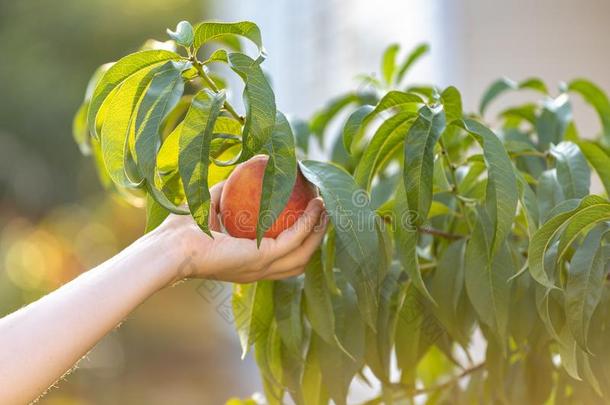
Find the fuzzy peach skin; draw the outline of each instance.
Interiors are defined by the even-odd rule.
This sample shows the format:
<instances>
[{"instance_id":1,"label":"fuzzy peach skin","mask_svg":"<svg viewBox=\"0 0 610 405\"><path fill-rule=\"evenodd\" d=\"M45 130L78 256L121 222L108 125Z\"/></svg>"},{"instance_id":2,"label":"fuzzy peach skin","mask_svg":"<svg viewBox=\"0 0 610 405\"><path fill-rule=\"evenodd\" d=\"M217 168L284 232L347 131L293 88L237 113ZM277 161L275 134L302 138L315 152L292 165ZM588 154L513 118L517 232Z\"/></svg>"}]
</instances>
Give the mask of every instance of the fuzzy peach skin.
<instances>
[{"instance_id":1,"label":"fuzzy peach skin","mask_svg":"<svg viewBox=\"0 0 610 405\"><path fill-rule=\"evenodd\" d=\"M237 167L224 184L220 202L220 213L222 222L227 232L234 237L250 239L255 239L261 196L264 173L269 157L262 155L258 155L243 163ZM316 191L313 185L306 180L299 170L293 190L285 208L264 235L266 237L275 238L284 230L291 227L304 212L309 202L316 197Z\"/></svg>"}]
</instances>

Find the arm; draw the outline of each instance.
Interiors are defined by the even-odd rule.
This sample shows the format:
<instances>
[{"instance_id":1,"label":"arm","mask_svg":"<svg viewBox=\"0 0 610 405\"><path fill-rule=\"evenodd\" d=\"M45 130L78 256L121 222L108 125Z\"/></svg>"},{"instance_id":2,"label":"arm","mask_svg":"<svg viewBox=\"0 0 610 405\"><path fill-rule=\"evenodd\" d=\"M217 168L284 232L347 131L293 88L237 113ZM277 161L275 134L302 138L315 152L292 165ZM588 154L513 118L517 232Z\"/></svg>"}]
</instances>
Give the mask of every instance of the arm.
<instances>
[{"instance_id":1,"label":"arm","mask_svg":"<svg viewBox=\"0 0 610 405\"><path fill-rule=\"evenodd\" d=\"M34 400L65 373L105 335L114 328L135 308L158 290L184 278L197 277L237 282L249 282L261 279L278 279L300 274L309 258L323 238L325 221L321 216L322 206L320 200L312 200L304 214L293 227L285 231L275 239L264 239L259 250L254 241L234 238L218 232L218 218L214 215L210 224L215 230L213 240L201 232L190 216L171 216L158 228L138 240L114 257L39 300L0 320L0 404L27 403ZM220 186L212 189L214 208L220 194Z\"/></svg>"}]
</instances>

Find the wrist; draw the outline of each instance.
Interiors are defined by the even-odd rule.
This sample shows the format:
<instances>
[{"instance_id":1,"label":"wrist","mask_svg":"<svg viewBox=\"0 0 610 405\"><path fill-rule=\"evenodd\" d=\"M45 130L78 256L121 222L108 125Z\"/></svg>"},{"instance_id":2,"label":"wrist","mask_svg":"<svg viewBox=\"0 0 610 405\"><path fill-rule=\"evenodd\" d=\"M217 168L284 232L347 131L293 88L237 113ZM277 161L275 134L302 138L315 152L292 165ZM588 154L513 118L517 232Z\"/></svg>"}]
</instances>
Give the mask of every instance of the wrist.
<instances>
[{"instance_id":1,"label":"wrist","mask_svg":"<svg viewBox=\"0 0 610 405\"><path fill-rule=\"evenodd\" d=\"M162 269L164 283L161 288L181 281L191 276L193 265L192 249L186 244L189 239L187 233L188 230L173 221L167 221L144 236L143 238L149 238L156 255L162 256Z\"/></svg>"}]
</instances>

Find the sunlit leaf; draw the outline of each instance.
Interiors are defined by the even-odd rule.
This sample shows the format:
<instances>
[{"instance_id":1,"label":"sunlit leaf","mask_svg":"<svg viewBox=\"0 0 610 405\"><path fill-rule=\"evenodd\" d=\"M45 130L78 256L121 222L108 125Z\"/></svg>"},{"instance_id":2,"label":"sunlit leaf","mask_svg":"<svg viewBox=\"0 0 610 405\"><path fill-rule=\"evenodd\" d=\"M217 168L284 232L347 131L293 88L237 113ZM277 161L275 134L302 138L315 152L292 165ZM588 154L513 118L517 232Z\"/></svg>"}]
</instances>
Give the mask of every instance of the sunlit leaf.
<instances>
[{"instance_id":1,"label":"sunlit leaf","mask_svg":"<svg viewBox=\"0 0 610 405\"><path fill-rule=\"evenodd\" d=\"M400 83L413 64L429 51L429 46L426 44L421 44L416 47L411 52L400 66L399 71L398 69L397 75L396 82Z\"/></svg>"},{"instance_id":2,"label":"sunlit leaf","mask_svg":"<svg viewBox=\"0 0 610 405\"><path fill-rule=\"evenodd\" d=\"M226 98L224 91L217 93L211 92L207 89L203 89L195 96L182 124L179 143L179 172L184 188L189 210L199 227L207 234L211 236L208 222L211 204L208 183L208 168L210 164L210 146L215 124Z\"/></svg>"},{"instance_id":3,"label":"sunlit leaf","mask_svg":"<svg viewBox=\"0 0 610 405\"><path fill-rule=\"evenodd\" d=\"M258 244L262 239L263 235L273 224L283 210L291 195L297 177L297 163L295 155L294 138L290 125L282 113L278 112L274 129L265 151L269 156L263 177L261 198L256 233Z\"/></svg>"},{"instance_id":4,"label":"sunlit leaf","mask_svg":"<svg viewBox=\"0 0 610 405\"><path fill-rule=\"evenodd\" d=\"M101 131L101 137L102 155L109 175L116 184L123 187L130 187L135 185L127 175L125 167L126 153L129 147L128 143L130 131L133 131L134 119L137 113L137 107L142 95L150 84L155 72L152 67L146 67L131 76L120 84L115 94L111 96L108 106L108 112Z\"/></svg>"},{"instance_id":5,"label":"sunlit leaf","mask_svg":"<svg viewBox=\"0 0 610 405\"><path fill-rule=\"evenodd\" d=\"M603 91L603 90L591 82L585 79L578 79L571 81L568 85L568 90L578 93L583 97L585 101L591 105L597 112L601 121L604 136L607 143L610 142L610 102L607 96Z\"/></svg>"},{"instance_id":6,"label":"sunlit leaf","mask_svg":"<svg viewBox=\"0 0 610 405\"><path fill-rule=\"evenodd\" d=\"M548 91L544 82L537 78L526 79L519 83L513 81L507 78L501 78L491 84L485 92L481 100L479 111L481 115L483 115L489 104L500 95L510 90L530 89L544 94L548 94Z\"/></svg>"},{"instance_id":7,"label":"sunlit leaf","mask_svg":"<svg viewBox=\"0 0 610 405\"><path fill-rule=\"evenodd\" d=\"M400 44L393 44L388 46L384 52L382 59L382 63L381 68L382 76L384 80L387 84L391 83L396 70L396 57L400 48Z\"/></svg>"},{"instance_id":8,"label":"sunlit leaf","mask_svg":"<svg viewBox=\"0 0 610 405\"><path fill-rule=\"evenodd\" d=\"M580 149L590 164L597 173L604 187L607 196L610 196L610 157L605 150L595 143L585 141L577 143Z\"/></svg>"},{"instance_id":9,"label":"sunlit leaf","mask_svg":"<svg viewBox=\"0 0 610 405\"><path fill-rule=\"evenodd\" d=\"M383 167L386 162L393 156L394 152L401 146L414 119L414 114L406 112L396 114L396 115L383 122L375 133L358 162L355 170L354 177L359 186L366 190L370 189L371 183L378 169Z\"/></svg>"},{"instance_id":10,"label":"sunlit leaf","mask_svg":"<svg viewBox=\"0 0 610 405\"><path fill-rule=\"evenodd\" d=\"M162 50L147 50L134 53L126 56L118 61L109 68L97 84L91 98L87 119L90 133L94 136L97 132L95 125L99 110L109 94L121 83L132 75L142 69L152 65L156 65L171 60L177 60L181 57L174 52Z\"/></svg>"},{"instance_id":11,"label":"sunlit leaf","mask_svg":"<svg viewBox=\"0 0 610 405\"><path fill-rule=\"evenodd\" d=\"M273 283L269 281L259 281L259 282L248 284L236 284L234 287L232 303L235 325L239 335L242 349L242 357L245 357L251 345L259 340L267 337L274 311L273 296ZM275 348L269 348L270 351Z\"/></svg>"},{"instance_id":12,"label":"sunlit leaf","mask_svg":"<svg viewBox=\"0 0 610 405\"><path fill-rule=\"evenodd\" d=\"M259 52L263 52L263 48L260 30L255 23L248 21L244 21L232 23L218 22L212 22L206 21L195 26L193 45L196 50L205 43L209 41L217 40L224 36L231 35L243 37L253 42L258 47Z\"/></svg>"},{"instance_id":13,"label":"sunlit leaf","mask_svg":"<svg viewBox=\"0 0 610 405\"><path fill-rule=\"evenodd\" d=\"M266 146L275 127L276 113L275 96L268 81L258 63L246 55L238 53L229 54L229 62L231 67L243 80L245 84L244 95L246 101L247 109L246 118L242 135L243 150L241 157L241 161L247 160Z\"/></svg>"},{"instance_id":14,"label":"sunlit leaf","mask_svg":"<svg viewBox=\"0 0 610 405\"><path fill-rule=\"evenodd\" d=\"M161 192L155 188L155 180L156 158L161 142L159 130L163 119L181 97L184 89L184 83L180 73L188 64L169 61L155 71L154 76L143 96L135 120L135 156L139 173L146 179L147 190L158 203L174 213L184 214L185 210L177 207Z\"/></svg>"}]
</instances>

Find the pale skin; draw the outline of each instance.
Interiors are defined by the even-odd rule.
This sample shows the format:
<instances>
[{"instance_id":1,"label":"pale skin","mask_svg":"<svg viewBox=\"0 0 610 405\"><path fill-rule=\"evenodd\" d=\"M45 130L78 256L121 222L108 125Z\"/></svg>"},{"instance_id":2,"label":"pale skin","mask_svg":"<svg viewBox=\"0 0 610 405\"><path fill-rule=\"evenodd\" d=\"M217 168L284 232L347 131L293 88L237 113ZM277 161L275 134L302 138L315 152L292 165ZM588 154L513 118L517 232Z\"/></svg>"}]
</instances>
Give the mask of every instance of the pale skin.
<instances>
[{"instance_id":1,"label":"pale skin","mask_svg":"<svg viewBox=\"0 0 610 405\"><path fill-rule=\"evenodd\" d=\"M303 273L308 260L322 241L327 220L323 210L323 203L319 198L311 201L305 212L292 227L284 231L275 239L264 238L259 249L252 240L234 238L221 232L217 211L222 184L211 188L212 200L212 212L210 224L214 238L210 238L201 231L190 216L171 215L156 229L145 235L114 257L80 276L39 300L0 319L0 404L24 404L35 400L77 363L99 340L116 327L138 306L157 291L187 278L200 278L243 283L266 279L273 280L291 277Z\"/></svg>"}]
</instances>

